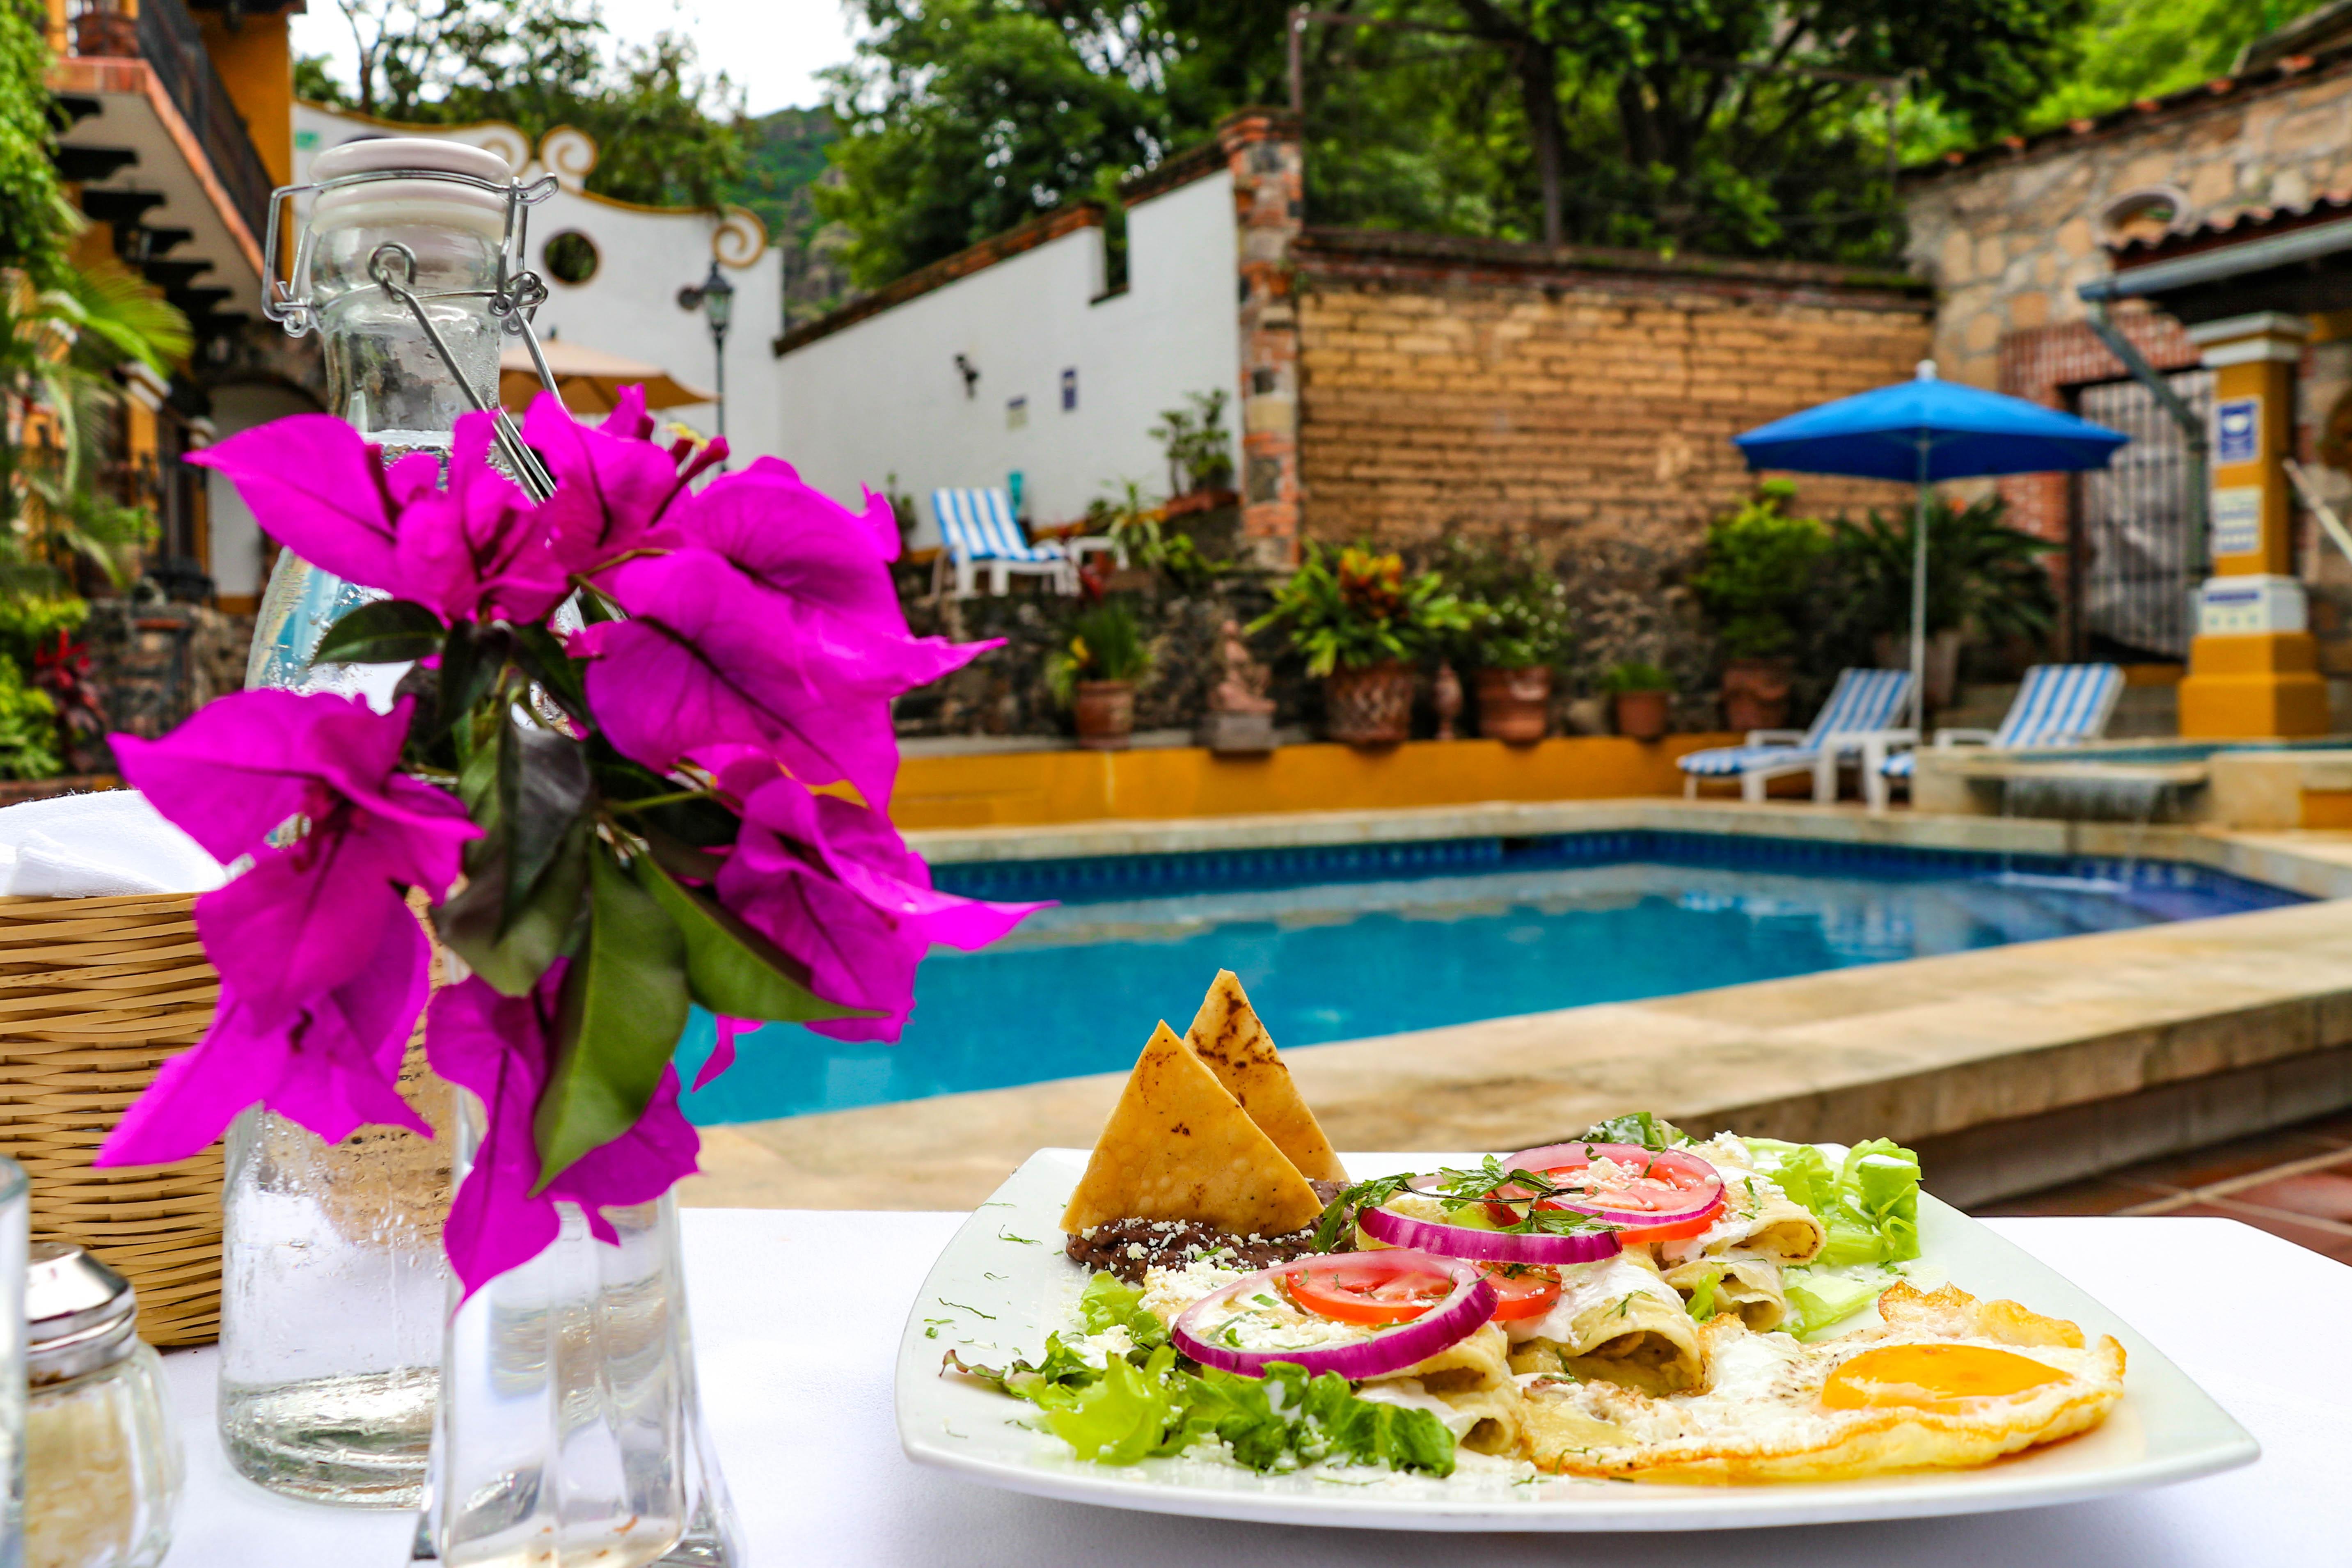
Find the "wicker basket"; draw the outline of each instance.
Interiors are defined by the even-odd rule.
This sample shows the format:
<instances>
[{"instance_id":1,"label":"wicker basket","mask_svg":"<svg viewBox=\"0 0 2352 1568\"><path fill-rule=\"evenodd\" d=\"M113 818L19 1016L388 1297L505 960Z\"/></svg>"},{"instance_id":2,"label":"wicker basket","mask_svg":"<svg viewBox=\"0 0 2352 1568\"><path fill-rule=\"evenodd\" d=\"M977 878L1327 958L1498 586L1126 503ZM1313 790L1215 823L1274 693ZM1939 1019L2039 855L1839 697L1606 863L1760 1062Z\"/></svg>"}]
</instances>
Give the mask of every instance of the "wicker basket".
<instances>
[{"instance_id":1,"label":"wicker basket","mask_svg":"<svg viewBox=\"0 0 2352 1568\"><path fill-rule=\"evenodd\" d=\"M121 1116L170 1056L197 1040L210 1023L218 992L217 975L204 955L192 917L193 895L165 894L69 900L0 897L0 1144L30 1176L32 1236L82 1245L130 1280L139 1293L139 1332L152 1344L170 1346L211 1342L219 1330L223 1157L217 1145L189 1161L162 1166L95 1172L89 1162Z\"/></svg>"}]
</instances>

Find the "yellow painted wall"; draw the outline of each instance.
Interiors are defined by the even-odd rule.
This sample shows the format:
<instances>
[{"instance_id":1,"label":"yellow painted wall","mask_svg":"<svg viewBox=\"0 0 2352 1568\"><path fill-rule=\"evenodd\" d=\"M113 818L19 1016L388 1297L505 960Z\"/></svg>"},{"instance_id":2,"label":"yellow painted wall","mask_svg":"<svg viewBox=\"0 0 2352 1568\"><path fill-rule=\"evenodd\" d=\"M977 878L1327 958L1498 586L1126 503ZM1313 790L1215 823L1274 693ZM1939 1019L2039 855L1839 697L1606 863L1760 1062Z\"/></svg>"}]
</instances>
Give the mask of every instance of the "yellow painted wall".
<instances>
[{"instance_id":1,"label":"yellow painted wall","mask_svg":"<svg viewBox=\"0 0 2352 1568\"><path fill-rule=\"evenodd\" d=\"M274 184L291 184L293 82L287 16L240 16L233 27L224 20L225 12L207 10L196 13L208 53Z\"/></svg>"},{"instance_id":2,"label":"yellow painted wall","mask_svg":"<svg viewBox=\"0 0 2352 1568\"><path fill-rule=\"evenodd\" d=\"M1565 737L1522 748L1491 741L1418 742L1374 752L1336 744L1287 745L1262 757L1221 757L1201 748L1157 748L1122 752L1048 751L908 758L902 763L891 815L902 829L1055 824L1112 818L1162 819L1316 810L1344 810L1680 794L1683 781L1675 759L1703 747L1738 743L1736 735L1687 734L1648 744L1617 737Z\"/></svg>"}]
</instances>

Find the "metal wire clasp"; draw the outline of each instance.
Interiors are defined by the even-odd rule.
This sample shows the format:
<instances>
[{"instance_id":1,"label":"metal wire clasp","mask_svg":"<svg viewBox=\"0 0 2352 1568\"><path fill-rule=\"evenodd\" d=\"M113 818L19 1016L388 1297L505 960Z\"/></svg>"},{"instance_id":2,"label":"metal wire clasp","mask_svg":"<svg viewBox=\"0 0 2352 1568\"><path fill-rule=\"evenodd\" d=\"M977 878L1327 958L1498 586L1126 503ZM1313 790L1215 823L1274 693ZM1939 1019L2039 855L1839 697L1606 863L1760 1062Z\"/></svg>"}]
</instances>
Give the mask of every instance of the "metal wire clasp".
<instances>
[{"instance_id":1,"label":"metal wire clasp","mask_svg":"<svg viewBox=\"0 0 2352 1568\"><path fill-rule=\"evenodd\" d=\"M365 171L327 181L277 188L272 195L265 256L264 313L293 337L319 329L320 308L309 290L316 241L310 226L302 226L289 277L281 277L279 242L286 205L300 196L384 181L433 181L496 193L505 200L505 222L492 288L418 293L415 255L395 240L380 245L368 258L368 276L380 288L406 307L473 406L496 417L496 441L525 491L541 502L553 493L553 481L494 395L484 395L460 367L424 307L427 300L479 299L503 331L521 339L544 389L559 391L532 325L532 316L549 294L543 280L525 265L529 207L548 199L560 187L551 174L526 184L519 180L498 183L445 170L393 169Z\"/></svg>"}]
</instances>

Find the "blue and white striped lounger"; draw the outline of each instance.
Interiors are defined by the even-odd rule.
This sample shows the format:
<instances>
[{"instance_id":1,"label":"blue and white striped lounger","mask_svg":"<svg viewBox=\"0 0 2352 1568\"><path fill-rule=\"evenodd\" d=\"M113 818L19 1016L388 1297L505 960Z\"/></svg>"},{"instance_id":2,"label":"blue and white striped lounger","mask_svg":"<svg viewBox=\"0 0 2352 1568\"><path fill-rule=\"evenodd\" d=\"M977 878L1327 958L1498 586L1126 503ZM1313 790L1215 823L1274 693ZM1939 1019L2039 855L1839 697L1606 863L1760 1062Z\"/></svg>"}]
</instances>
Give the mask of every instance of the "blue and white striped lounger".
<instances>
[{"instance_id":1,"label":"blue and white striped lounger","mask_svg":"<svg viewBox=\"0 0 2352 1568\"><path fill-rule=\"evenodd\" d=\"M952 565L955 598L973 597L979 568L987 566L992 595L1005 594L1012 574L1050 576L1062 593L1076 593L1075 562L1059 544L1029 542L1014 516L1005 489L935 489L930 498L946 562Z\"/></svg>"},{"instance_id":2,"label":"blue and white striped lounger","mask_svg":"<svg viewBox=\"0 0 2352 1568\"><path fill-rule=\"evenodd\" d=\"M1846 668L1808 731L1750 731L1743 746L1700 750L1678 760L1686 776L1685 796L1695 796L1702 778L1738 778L1745 800L1761 802L1771 778L1810 771L1814 776L1814 799L1823 802L1835 801L1840 759L1863 749L1864 737L1886 732L1909 699L1911 677L1906 670Z\"/></svg>"},{"instance_id":3,"label":"blue and white striped lounger","mask_svg":"<svg viewBox=\"0 0 2352 1568\"><path fill-rule=\"evenodd\" d=\"M2073 746L2102 736L2125 685L2123 670L2114 664L2039 665L2029 669L1999 729L1941 729L1933 742L1939 749L1971 743L2004 750ZM1890 781L1909 780L1916 768L1916 752L1905 749L1865 771L1865 786L1874 807L1885 805Z\"/></svg>"}]
</instances>

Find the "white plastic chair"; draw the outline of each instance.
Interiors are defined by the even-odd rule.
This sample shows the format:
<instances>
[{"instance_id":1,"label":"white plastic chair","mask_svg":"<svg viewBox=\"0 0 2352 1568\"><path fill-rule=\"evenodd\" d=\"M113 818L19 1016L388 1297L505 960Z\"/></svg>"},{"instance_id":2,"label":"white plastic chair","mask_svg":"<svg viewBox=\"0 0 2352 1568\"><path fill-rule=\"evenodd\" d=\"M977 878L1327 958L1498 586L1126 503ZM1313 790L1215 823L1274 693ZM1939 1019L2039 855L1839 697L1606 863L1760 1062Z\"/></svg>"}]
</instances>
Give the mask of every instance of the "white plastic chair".
<instances>
[{"instance_id":1,"label":"white plastic chair","mask_svg":"<svg viewBox=\"0 0 2352 1568\"><path fill-rule=\"evenodd\" d=\"M1108 552L1122 568L1127 563L1123 547L1105 535L1032 543L1013 515L1007 490L1001 489L934 489L930 500L943 549L934 570L934 594L940 592L941 571L952 568L954 598L976 597L980 569L986 567L991 595L1003 595L1013 574L1048 576L1058 593L1074 595L1079 591L1078 563L1090 552Z\"/></svg>"},{"instance_id":2,"label":"white plastic chair","mask_svg":"<svg viewBox=\"0 0 2352 1568\"><path fill-rule=\"evenodd\" d=\"M1763 802L1768 784L1774 778L1810 771L1814 775L1814 800L1832 803L1837 798L1837 771L1843 757L1862 752L1867 738L1911 733L1886 728L1908 699L1911 679L1908 670L1845 668L1808 731L1750 731L1743 746L1706 749L1679 758L1678 765L1686 774L1685 797L1695 798L1702 778L1738 778L1746 801Z\"/></svg>"},{"instance_id":3,"label":"white plastic chair","mask_svg":"<svg viewBox=\"0 0 2352 1568\"><path fill-rule=\"evenodd\" d=\"M1948 728L1937 731L1933 744L1937 751L1971 744L2004 750L2067 747L2102 737L2126 684L2123 669L2113 664L2042 665L2030 668L1999 729ZM1889 803L1893 783L1909 781L1916 770L1916 750L1906 749L1888 754L1894 742L1874 739L1865 747L1864 771L1864 792L1872 808L1883 810Z\"/></svg>"}]
</instances>

